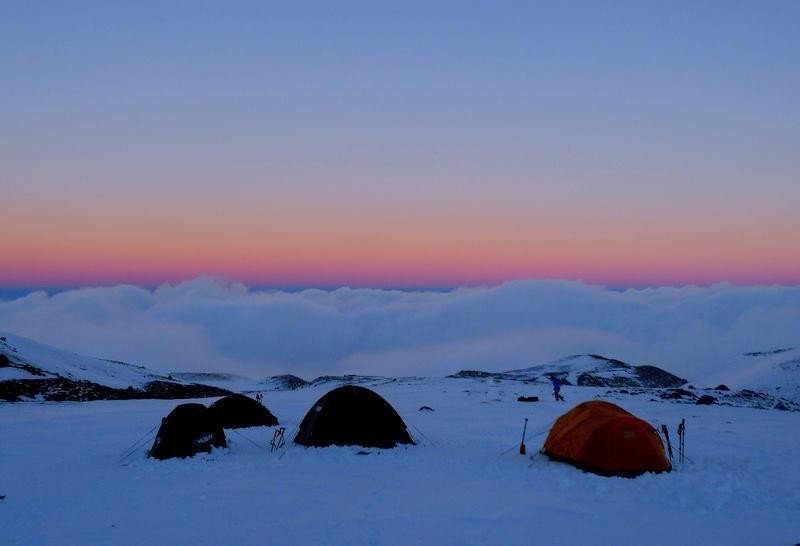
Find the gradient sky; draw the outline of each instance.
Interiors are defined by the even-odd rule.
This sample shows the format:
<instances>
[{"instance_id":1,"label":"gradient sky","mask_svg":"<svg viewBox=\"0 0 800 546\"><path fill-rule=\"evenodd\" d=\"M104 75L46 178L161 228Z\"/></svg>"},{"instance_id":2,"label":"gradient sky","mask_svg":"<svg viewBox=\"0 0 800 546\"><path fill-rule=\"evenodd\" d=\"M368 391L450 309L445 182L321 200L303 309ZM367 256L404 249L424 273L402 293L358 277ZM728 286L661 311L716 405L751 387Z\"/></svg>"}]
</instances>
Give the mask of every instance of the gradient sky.
<instances>
[{"instance_id":1,"label":"gradient sky","mask_svg":"<svg viewBox=\"0 0 800 546\"><path fill-rule=\"evenodd\" d=\"M463 3L459 2L339 3L17 2L0 4L0 287L132 283L155 284L209 273L260 285L442 286L494 282L517 278L563 278L618 285L737 283L800 284L800 2L689 2Z\"/></svg>"}]
</instances>

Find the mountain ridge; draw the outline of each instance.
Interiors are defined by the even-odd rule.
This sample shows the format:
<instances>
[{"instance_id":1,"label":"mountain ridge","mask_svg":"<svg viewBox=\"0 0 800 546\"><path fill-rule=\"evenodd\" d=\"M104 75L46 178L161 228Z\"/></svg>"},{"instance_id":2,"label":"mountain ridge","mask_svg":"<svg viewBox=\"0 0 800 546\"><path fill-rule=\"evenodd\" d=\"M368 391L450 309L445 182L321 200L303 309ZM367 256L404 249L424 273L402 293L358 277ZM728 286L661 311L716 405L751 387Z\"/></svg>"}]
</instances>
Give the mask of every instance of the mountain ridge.
<instances>
[{"instance_id":1,"label":"mountain ridge","mask_svg":"<svg viewBox=\"0 0 800 546\"><path fill-rule=\"evenodd\" d=\"M525 368L499 372L485 372L477 370L463 370L449 377L483 377L530 382L547 382L552 377L558 377L564 384L580 386L609 387L676 388L685 385L689 381L653 365L631 365L618 359L590 353L572 355L554 361Z\"/></svg>"},{"instance_id":2,"label":"mountain ridge","mask_svg":"<svg viewBox=\"0 0 800 546\"><path fill-rule=\"evenodd\" d=\"M155 398L195 398L230 394L228 390L202 384L177 381L172 377L156 373L143 366L110 359L85 356L31 340L21 336L0 332L0 400L9 401L31 400L78 401Z\"/></svg>"}]
</instances>

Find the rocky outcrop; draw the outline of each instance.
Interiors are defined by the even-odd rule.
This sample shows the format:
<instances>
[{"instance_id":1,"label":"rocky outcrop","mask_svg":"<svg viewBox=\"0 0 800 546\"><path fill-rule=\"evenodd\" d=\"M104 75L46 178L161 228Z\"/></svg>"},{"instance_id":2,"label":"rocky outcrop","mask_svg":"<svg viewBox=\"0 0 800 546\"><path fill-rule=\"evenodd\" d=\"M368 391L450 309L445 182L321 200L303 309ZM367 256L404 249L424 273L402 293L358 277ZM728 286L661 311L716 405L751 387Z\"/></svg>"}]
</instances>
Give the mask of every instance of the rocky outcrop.
<instances>
[{"instance_id":1,"label":"rocky outcrop","mask_svg":"<svg viewBox=\"0 0 800 546\"><path fill-rule=\"evenodd\" d=\"M792 351L796 348L792 347L785 347L777 349L765 351L758 351L748 352L744 353L744 356L751 357L759 357L772 356L783 353Z\"/></svg>"},{"instance_id":2,"label":"rocky outcrop","mask_svg":"<svg viewBox=\"0 0 800 546\"><path fill-rule=\"evenodd\" d=\"M774 409L784 411L800 411L800 404L770 394L747 389L736 391L721 391L713 389L714 395L706 394L697 394L689 390L677 388L679 389L667 389L660 391L658 396L661 400L700 405L725 405L737 407L746 407L758 409ZM641 390L630 394L643 394L647 391ZM609 391L609 394L618 393L622 391Z\"/></svg>"},{"instance_id":3,"label":"rocky outcrop","mask_svg":"<svg viewBox=\"0 0 800 546\"><path fill-rule=\"evenodd\" d=\"M500 372L488 372L477 370L460 370L459 372L446 376L449 378L459 378L472 379L470 378L487 379L510 380L519 381L524 380L519 377Z\"/></svg>"},{"instance_id":4,"label":"rocky outcrop","mask_svg":"<svg viewBox=\"0 0 800 546\"><path fill-rule=\"evenodd\" d=\"M642 385L654 388L677 388L686 384L687 380L679 377L655 366L649 365L633 366L634 373Z\"/></svg>"},{"instance_id":5,"label":"rocky outcrop","mask_svg":"<svg viewBox=\"0 0 800 546\"><path fill-rule=\"evenodd\" d=\"M184 384L165 381L153 381L146 384L141 388L128 387L123 389L111 387L84 380L76 380L60 377L55 378L9 380L0 382L0 400L11 402L27 400L62 401L126 400L131 399L180 399L225 396L231 392L219 388L196 384Z\"/></svg>"},{"instance_id":6,"label":"rocky outcrop","mask_svg":"<svg viewBox=\"0 0 800 546\"><path fill-rule=\"evenodd\" d=\"M289 374L285 374L281 375L273 376L262 382L263 385L272 390L296 390L309 385L309 382L297 376Z\"/></svg>"},{"instance_id":7,"label":"rocky outcrop","mask_svg":"<svg viewBox=\"0 0 800 546\"><path fill-rule=\"evenodd\" d=\"M626 376L606 377L600 377L593 375L590 373L583 373L578 376L576 384L579 386L598 387L637 387L641 386L640 382L635 379L636 378ZM568 380L566 378L562 378L561 380L563 384L568 384Z\"/></svg>"}]
</instances>

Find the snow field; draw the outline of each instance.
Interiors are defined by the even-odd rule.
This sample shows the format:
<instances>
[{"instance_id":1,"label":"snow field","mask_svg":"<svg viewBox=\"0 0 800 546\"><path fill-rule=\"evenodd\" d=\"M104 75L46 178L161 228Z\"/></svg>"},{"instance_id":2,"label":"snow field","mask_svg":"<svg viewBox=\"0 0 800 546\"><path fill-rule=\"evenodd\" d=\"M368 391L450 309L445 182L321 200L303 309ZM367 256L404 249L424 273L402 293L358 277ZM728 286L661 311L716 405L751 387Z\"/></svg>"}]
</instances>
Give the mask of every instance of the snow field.
<instances>
[{"instance_id":1,"label":"snow field","mask_svg":"<svg viewBox=\"0 0 800 546\"><path fill-rule=\"evenodd\" d=\"M564 387L567 403L555 403L545 386L469 379L430 379L373 386L399 411L419 445L357 455L361 448L303 448L289 443L280 454L270 454L266 447L274 429L261 427L227 432L230 447L191 459L160 462L146 458L144 448L120 463L121 454L181 401L130 401L0 404L0 426L5 434L0 449L0 530L6 544L141 544L145 543L248 544L742 544L794 544L800 540L800 470L792 458L800 449L799 413L651 402L646 396L611 399L656 426L666 422L676 443L675 425L686 417L688 463L671 473L630 479L598 477L537 454L547 433L528 439L528 457L516 453L524 417L529 417L528 434L547 430L556 418L577 403L603 393L605 389ZM331 385L294 391L265 392L265 402L286 427L289 440L306 411ZM540 395L541 403L516 402L518 394ZM417 412L421 405L433 406L435 412Z\"/></svg>"}]
</instances>

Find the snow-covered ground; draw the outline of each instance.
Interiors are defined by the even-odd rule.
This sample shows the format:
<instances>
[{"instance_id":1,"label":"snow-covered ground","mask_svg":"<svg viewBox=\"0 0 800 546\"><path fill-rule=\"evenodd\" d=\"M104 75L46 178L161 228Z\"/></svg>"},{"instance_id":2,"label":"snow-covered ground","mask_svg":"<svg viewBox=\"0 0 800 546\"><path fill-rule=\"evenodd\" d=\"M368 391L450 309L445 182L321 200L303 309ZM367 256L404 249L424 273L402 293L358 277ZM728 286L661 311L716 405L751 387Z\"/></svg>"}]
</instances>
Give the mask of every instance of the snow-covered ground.
<instances>
[{"instance_id":1,"label":"snow-covered ground","mask_svg":"<svg viewBox=\"0 0 800 546\"><path fill-rule=\"evenodd\" d=\"M686 417L688 462L670 474L641 476L635 479L598 477L537 454L552 421L575 404L603 393L605 389L564 387L567 403L553 402L545 386L466 379L427 379L380 384L373 388L394 404L420 445L358 455L359 448L303 448L289 444L277 455L264 448L272 434L271 427L227 431L230 447L188 460L157 461L146 458L143 449L121 462L121 454L180 402L163 400L74 403L0 403L0 496L0 534L3 544L559 544L702 544L707 545L794 544L800 541L800 469L793 458L800 450L800 413L717 406L700 406L653 402L646 396L612 399L656 426L666 422L673 433L680 419ZM265 402L291 434L312 403L332 385L265 394ZM523 418L529 417L528 457L517 453ZM519 394L540 395L542 402L530 404L515 402ZM417 412L421 405L433 406L435 412Z\"/></svg>"}]
</instances>

